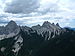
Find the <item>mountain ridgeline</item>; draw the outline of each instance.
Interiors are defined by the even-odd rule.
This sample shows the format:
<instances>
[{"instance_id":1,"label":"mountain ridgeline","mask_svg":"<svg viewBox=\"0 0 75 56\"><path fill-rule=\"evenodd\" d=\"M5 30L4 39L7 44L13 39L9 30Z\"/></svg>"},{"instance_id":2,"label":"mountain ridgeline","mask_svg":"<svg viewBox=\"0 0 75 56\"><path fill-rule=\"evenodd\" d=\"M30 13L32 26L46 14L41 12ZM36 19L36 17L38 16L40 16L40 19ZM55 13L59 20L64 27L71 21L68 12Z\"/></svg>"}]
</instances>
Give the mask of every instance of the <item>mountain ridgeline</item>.
<instances>
[{"instance_id":1,"label":"mountain ridgeline","mask_svg":"<svg viewBox=\"0 0 75 56\"><path fill-rule=\"evenodd\" d=\"M56 26L53 22L52 25L50 22L46 21L44 22L42 26L38 25L30 27L24 26L18 26L14 21L10 21L6 26L0 26L0 56L73 56L73 55L75 56L75 43L74 45L75 41L75 31L72 30L67 28L61 28L57 22Z\"/></svg>"}]
</instances>

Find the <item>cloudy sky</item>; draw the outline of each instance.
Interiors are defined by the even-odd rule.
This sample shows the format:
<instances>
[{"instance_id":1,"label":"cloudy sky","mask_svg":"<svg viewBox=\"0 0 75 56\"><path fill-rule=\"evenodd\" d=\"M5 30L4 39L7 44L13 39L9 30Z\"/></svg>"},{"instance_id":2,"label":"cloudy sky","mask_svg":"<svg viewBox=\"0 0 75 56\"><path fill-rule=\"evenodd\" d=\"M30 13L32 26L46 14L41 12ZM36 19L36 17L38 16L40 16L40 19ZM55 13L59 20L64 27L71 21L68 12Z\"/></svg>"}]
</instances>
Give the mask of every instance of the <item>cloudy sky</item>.
<instances>
[{"instance_id":1,"label":"cloudy sky","mask_svg":"<svg viewBox=\"0 0 75 56\"><path fill-rule=\"evenodd\" d=\"M75 0L0 0L0 25L4 25L8 23L11 19L12 20L16 21L17 24L21 25L25 25L30 26L40 24L41 25L44 21L48 21L52 23L54 22L55 24L58 23L59 23L61 27L66 27L64 26L71 27L75 27Z\"/></svg>"}]
</instances>

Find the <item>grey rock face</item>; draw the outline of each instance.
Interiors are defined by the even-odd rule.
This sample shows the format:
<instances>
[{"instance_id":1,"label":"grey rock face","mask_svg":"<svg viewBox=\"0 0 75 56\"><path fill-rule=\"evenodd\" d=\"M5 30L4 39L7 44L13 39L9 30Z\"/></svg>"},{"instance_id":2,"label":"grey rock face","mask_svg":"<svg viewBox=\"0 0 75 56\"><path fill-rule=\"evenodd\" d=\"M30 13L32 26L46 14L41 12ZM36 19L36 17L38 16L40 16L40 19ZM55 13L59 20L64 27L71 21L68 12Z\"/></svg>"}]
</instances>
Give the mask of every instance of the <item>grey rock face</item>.
<instances>
[{"instance_id":1,"label":"grey rock face","mask_svg":"<svg viewBox=\"0 0 75 56\"><path fill-rule=\"evenodd\" d=\"M10 21L5 27L5 34L15 33L15 34L19 31L19 27L14 21Z\"/></svg>"},{"instance_id":2,"label":"grey rock face","mask_svg":"<svg viewBox=\"0 0 75 56\"><path fill-rule=\"evenodd\" d=\"M6 38L12 37L19 33L20 29L18 25L13 21L11 21L5 26L1 26L0 29L0 40Z\"/></svg>"},{"instance_id":3,"label":"grey rock face","mask_svg":"<svg viewBox=\"0 0 75 56\"><path fill-rule=\"evenodd\" d=\"M14 21L10 21L5 27L3 26L0 27L0 35L4 35L3 34L7 35L11 33L15 33L15 34L19 31L19 27L18 26Z\"/></svg>"},{"instance_id":4,"label":"grey rock face","mask_svg":"<svg viewBox=\"0 0 75 56\"><path fill-rule=\"evenodd\" d=\"M45 40L49 40L51 38L55 37L56 35L60 35L63 31L63 29L59 26L58 22L55 26L54 22L53 24L49 23L51 22L45 21L42 26L38 25L32 27L32 29L37 31L37 33L42 35L43 37L45 34ZM52 35L52 36L51 37L51 35Z\"/></svg>"}]
</instances>

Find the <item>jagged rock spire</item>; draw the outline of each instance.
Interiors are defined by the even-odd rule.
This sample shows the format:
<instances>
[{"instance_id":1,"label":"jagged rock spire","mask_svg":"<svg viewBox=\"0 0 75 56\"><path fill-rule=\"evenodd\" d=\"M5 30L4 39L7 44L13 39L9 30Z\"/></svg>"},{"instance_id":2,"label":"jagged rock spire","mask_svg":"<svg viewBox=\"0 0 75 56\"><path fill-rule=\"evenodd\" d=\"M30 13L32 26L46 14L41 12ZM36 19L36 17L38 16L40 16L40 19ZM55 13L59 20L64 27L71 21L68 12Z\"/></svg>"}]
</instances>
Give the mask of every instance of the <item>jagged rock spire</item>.
<instances>
[{"instance_id":1,"label":"jagged rock spire","mask_svg":"<svg viewBox=\"0 0 75 56\"><path fill-rule=\"evenodd\" d=\"M17 24L12 20L5 26L17 26Z\"/></svg>"},{"instance_id":2,"label":"jagged rock spire","mask_svg":"<svg viewBox=\"0 0 75 56\"><path fill-rule=\"evenodd\" d=\"M47 21L45 21L42 26L47 26L51 25L51 23Z\"/></svg>"},{"instance_id":3,"label":"jagged rock spire","mask_svg":"<svg viewBox=\"0 0 75 56\"><path fill-rule=\"evenodd\" d=\"M5 26L6 31L5 32L7 32L8 35L9 33L15 32L15 30L18 30L19 28L18 25L12 20ZM17 31L16 31L17 32Z\"/></svg>"},{"instance_id":4,"label":"jagged rock spire","mask_svg":"<svg viewBox=\"0 0 75 56\"><path fill-rule=\"evenodd\" d=\"M56 26L59 26L59 23L56 23Z\"/></svg>"}]
</instances>

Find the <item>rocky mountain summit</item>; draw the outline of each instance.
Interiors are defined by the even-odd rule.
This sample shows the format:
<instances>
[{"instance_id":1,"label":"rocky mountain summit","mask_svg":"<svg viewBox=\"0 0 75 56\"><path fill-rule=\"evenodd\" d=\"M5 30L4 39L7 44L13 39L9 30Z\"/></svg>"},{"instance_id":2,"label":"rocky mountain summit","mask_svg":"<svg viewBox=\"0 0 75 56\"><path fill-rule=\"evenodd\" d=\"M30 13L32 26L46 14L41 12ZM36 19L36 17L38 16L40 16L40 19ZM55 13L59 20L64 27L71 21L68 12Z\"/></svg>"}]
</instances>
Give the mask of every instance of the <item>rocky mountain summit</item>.
<instances>
[{"instance_id":1,"label":"rocky mountain summit","mask_svg":"<svg viewBox=\"0 0 75 56\"><path fill-rule=\"evenodd\" d=\"M59 23L58 25L56 23L56 26L53 22L52 25L50 22L46 21L45 21L42 26L38 25L34 26L32 26L32 29L37 31L37 33L42 35L43 37L45 34L45 41L46 39L50 40L48 39L53 38L57 35L59 35L64 32L64 28L63 30L59 25L58 27Z\"/></svg>"},{"instance_id":2,"label":"rocky mountain summit","mask_svg":"<svg viewBox=\"0 0 75 56\"><path fill-rule=\"evenodd\" d=\"M18 25L13 21L12 20L5 26L0 26L0 40L6 38L8 38L14 36L19 33L20 29Z\"/></svg>"},{"instance_id":3,"label":"rocky mountain summit","mask_svg":"<svg viewBox=\"0 0 75 56\"><path fill-rule=\"evenodd\" d=\"M11 33L18 33L16 32L20 30L16 30L20 28L19 27L14 21L10 21L6 26L0 26L0 35L6 34L7 35Z\"/></svg>"}]
</instances>

